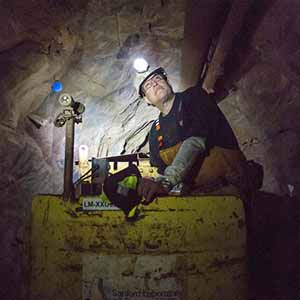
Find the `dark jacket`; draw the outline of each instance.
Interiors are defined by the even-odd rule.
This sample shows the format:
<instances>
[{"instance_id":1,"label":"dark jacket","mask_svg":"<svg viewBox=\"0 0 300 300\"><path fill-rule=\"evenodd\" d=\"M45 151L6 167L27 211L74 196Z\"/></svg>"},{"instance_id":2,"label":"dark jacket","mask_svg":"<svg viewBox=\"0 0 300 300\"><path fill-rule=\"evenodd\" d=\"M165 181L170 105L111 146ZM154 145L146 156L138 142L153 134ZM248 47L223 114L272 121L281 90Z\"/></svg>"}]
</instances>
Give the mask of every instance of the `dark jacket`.
<instances>
[{"instance_id":1,"label":"dark jacket","mask_svg":"<svg viewBox=\"0 0 300 300\"><path fill-rule=\"evenodd\" d=\"M150 164L158 168L158 172L162 174L166 166L159 154L160 151L169 148L186 139L192 136L202 137L206 139L206 152L208 153L212 147L217 146L228 149L239 149L238 143L233 131L224 115L213 98L206 93L201 87L197 86L188 89L184 92L176 93L174 103L172 108L168 115L164 116L160 114L157 122L154 122L150 131L149 141L150 151ZM159 127L156 126L159 122Z\"/></svg>"}]
</instances>

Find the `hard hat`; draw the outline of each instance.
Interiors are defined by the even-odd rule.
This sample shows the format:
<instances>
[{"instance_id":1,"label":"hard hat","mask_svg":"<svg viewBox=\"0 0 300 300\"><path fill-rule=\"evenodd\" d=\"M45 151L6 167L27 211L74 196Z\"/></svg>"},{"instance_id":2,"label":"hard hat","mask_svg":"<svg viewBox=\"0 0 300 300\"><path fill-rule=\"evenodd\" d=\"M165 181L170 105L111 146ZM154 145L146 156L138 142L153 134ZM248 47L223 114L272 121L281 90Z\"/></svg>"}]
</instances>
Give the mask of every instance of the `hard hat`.
<instances>
[{"instance_id":1,"label":"hard hat","mask_svg":"<svg viewBox=\"0 0 300 300\"><path fill-rule=\"evenodd\" d=\"M142 73L138 73L136 79L136 86L139 94L141 98L145 96L145 94L143 90L143 85L146 81L148 79L152 76L158 74L160 74L165 80L167 79L167 75L165 71L162 67L160 67L158 68L146 71Z\"/></svg>"}]
</instances>

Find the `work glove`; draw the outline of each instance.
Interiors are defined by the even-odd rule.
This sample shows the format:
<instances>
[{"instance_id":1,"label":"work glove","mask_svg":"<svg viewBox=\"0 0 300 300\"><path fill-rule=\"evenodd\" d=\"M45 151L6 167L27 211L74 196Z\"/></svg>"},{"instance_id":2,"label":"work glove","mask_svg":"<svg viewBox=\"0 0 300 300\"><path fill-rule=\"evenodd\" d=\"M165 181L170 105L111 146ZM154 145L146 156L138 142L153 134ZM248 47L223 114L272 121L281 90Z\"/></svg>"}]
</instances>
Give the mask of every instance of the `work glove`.
<instances>
[{"instance_id":1,"label":"work glove","mask_svg":"<svg viewBox=\"0 0 300 300\"><path fill-rule=\"evenodd\" d=\"M107 177L104 182L103 189L103 193L108 200L113 204L119 208L124 212L127 219L132 217L132 215L135 216L135 212L137 207L141 201L143 197L138 196L137 190L137 186L141 175L136 165L132 164L130 166L118 172Z\"/></svg>"},{"instance_id":2,"label":"work glove","mask_svg":"<svg viewBox=\"0 0 300 300\"><path fill-rule=\"evenodd\" d=\"M138 182L137 192L139 196L144 198L144 199L141 204L147 205L151 203L156 197L160 196L164 196L168 195L169 189L166 187L162 185L162 183L154 181L152 178L144 177L140 178L139 179L139 184Z\"/></svg>"}]
</instances>

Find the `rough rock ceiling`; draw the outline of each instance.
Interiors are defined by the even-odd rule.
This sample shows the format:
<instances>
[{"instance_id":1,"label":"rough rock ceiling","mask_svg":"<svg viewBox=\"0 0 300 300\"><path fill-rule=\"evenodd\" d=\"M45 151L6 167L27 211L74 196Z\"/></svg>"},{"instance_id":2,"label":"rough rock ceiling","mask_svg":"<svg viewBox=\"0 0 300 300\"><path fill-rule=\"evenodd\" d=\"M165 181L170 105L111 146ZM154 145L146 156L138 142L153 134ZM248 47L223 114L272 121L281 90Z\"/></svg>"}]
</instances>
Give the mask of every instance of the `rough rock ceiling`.
<instances>
[{"instance_id":1,"label":"rough rock ceiling","mask_svg":"<svg viewBox=\"0 0 300 300\"><path fill-rule=\"evenodd\" d=\"M9 287L18 286L22 278L24 259L21 253L27 230L25 226L29 222L31 194L36 193L61 193L62 187L64 140L64 130L53 127L53 120L60 108L57 102L57 96L50 92L51 83L57 78L64 83L64 90L86 105L83 124L76 127L76 150L80 144L88 144L91 156L112 155L140 150L147 151L147 146L140 149L149 128L149 122L156 117L157 111L138 101L134 87L134 74L131 61L138 55L144 55L152 65L161 65L166 68L176 89L180 88L181 52L184 36L185 0L138 1L128 0L111 1L105 0L75 1L59 0L19 1L15 0L7 1L1 0L0 5L1 36L0 41L0 74L1 106L0 114L1 204L8 209L1 211L1 226L4 263L9 271L13 263L19 266L15 272L8 271L3 283L8 289L1 291L1 298L8 294ZM294 184L299 194L300 150L299 138L300 132L300 75L299 71L300 51L300 2L295 0L275 1L255 1L246 17L241 33L235 39L224 66L224 72L217 82L217 89L224 100L220 104L238 136L240 144L249 159L255 159L265 166L264 190L287 194L287 184ZM15 294L10 295L12 299L17 297L16 293L25 294L25 289L11 289ZM215 18L216 24L225 23L226 15ZM213 41L216 45L220 28L215 28ZM222 2L225 11L231 1ZM210 2L202 0L203 5Z\"/></svg>"},{"instance_id":2,"label":"rough rock ceiling","mask_svg":"<svg viewBox=\"0 0 300 300\"><path fill-rule=\"evenodd\" d=\"M4 164L10 169L15 164L20 153L26 153L34 159L28 161L28 168L33 184L29 187L31 191L60 191L63 160L64 131L53 127L53 120L60 108L57 102L57 96L50 92L51 83L57 78L64 83L64 92L69 92L77 100L85 103L84 123L76 127L75 159L79 144L85 144L89 146L91 156L113 155L141 150L148 152L144 142L151 122L157 116L157 111L146 106L144 102L138 100L134 85L135 74L132 68L132 61L138 56L145 56L151 64L165 66L176 91L182 84L179 77L186 78L190 66L192 76L188 80L194 80L200 70L197 61L203 62L218 43L218 39L234 1L155 1L125 1L49 1L1 2L2 37L0 47L0 86L2 93L1 127L3 143L2 152L11 154ZM265 185L277 191L284 190L288 179L281 180L282 172L274 171L273 159L269 162L269 155L265 155L265 143L282 132L293 132L298 116L282 120L282 108L285 115L295 114L295 102L285 102L282 98L296 99L299 85L298 64L299 31L296 10L291 9L296 1L289 0L284 8L289 12L284 14L278 1L254 1L244 19L242 30L236 35L216 85L218 100L228 96L221 105L231 122L245 151L265 165L267 174ZM195 43L197 25L200 33L209 32L202 42L200 49L203 57L199 59L199 44ZM273 121L263 113L274 105L276 109L272 115ZM202 25L206 13L215 18L208 18ZM188 21L196 17L196 25ZM45 183L40 183L41 178L45 178ZM258 101L259 97L263 97L264 101ZM17 169L25 168L21 164ZM184 63L181 69L181 58Z\"/></svg>"}]
</instances>

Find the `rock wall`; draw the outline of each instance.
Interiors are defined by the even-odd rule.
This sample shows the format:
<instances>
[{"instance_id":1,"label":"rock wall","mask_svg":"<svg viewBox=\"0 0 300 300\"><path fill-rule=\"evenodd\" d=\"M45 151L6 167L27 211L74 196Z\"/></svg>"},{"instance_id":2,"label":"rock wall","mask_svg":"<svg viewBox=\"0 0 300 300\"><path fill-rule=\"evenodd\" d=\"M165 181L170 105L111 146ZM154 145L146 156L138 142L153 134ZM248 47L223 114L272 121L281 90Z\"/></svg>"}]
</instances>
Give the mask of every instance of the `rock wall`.
<instances>
[{"instance_id":1,"label":"rock wall","mask_svg":"<svg viewBox=\"0 0 300 300\"><path fill-rule=\"evenodd\" d=\"M64 128L55 128L53 124L54 118L62 109L58 103L58 95L51 92L52 81L60 79L64 86L63 92L70 93L76 101L84 103L86 108L81 125L76 126L75 159L78 158L78 145L88 144L90 156L116 155L122 153L131 153L141 148L152 120L156 117L157 111L138 100L134 84L136 75L132 67L133 60L139 56L144 56L152 66L164 65L169 72L174 85L178 83L180 50L183 33L184 11L184 0L168 1L134 1L130 0L114 1L101 0L79 1L57 0L45 1L0 1L1 26L0 51L0 87L2 99L2 108L0 112L1 170L2 175L0 181L2 211L0 215L1 242L3 246L0 251L1 277L0 299L25 299L28 294L28 275L29 267L27 263L31 200L32 195L38 193L52 193L57 194L62 192L64 156Z\"/></svg>"},{"instance_id":2,"label":"rock wall","mask_svg":"<svg viewBox=\"0 0 300 300\"><path fill-rule=\"evenodd\" d=\"M148 151L147 146L142 146L152 120L157 116L157 111L138 100L134 84L136 76L132 68L132 61L139 56L144 56L152 66L161 65L165 67L176 90L179 85L180 63L184 16L184 0L138 1L129 0L113 1L104 0L76 1L61 0L41 1L1 1L0 6L1 37L0 42L0 84L2 108L0 112L1 196L0 229L1 233L0 270L2 279L0 293L1 299L26 299L28 283L25 279L28 272L26 261L30 215L31 195L37 193L62 193L64 148L64 128L54 128L53 120L61 108L57 102L58 95L51 93L51 83L57 79L62 81L64 90L86 106L82 124L76 127L75 160L79 144L88 144L90 156L114 155L133 152L137 150ZM234 89L220 104L238 136L240 144L249 159L255 159L265 166L264 190L285 194L289 183L296 186L296 192L299 191L299 155L300 151L299 136L299 107L300 5L297 0L272 1L261 18L248 23L244 30L252 29L252 35L247 39L246 48L237 43L234 49L234 63L238 63L238 67L225 69L225 75L234 79Z\"/></svg>"},{"instance_id":3,"label":"rock wall","mask_svg":"<svg viewBox=\"0 0 300 300\"><path fill-rule=\"evenodd\" d=\"M300 79L299 66L300 44L299 20L300 2L292 1L268 1L273 3L268 8L260 22L255 23L256 27L249 37L248 43L239 44L233 49L232 64L239 65L229 76L236 77L235 87L230 94L220 105L237 133L241 147L249 159L254 159L264 165L265 173L263 190L283 195L288 193L288 184L295 186L295 193L299 195L300 185L299 171L300 145L299 141L300 131ZM258 11L257 6L248 17L248 21L254 18ZM245 24L249 27L244 29L250 31L251 24ZM241 39L247 32L243 31Z\"/></svg>"}]
</instances>

